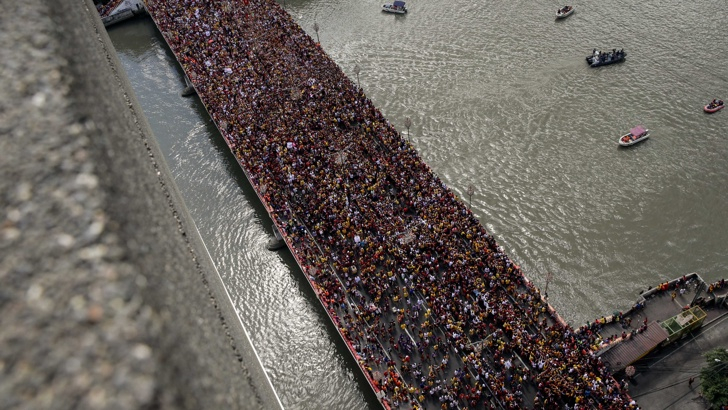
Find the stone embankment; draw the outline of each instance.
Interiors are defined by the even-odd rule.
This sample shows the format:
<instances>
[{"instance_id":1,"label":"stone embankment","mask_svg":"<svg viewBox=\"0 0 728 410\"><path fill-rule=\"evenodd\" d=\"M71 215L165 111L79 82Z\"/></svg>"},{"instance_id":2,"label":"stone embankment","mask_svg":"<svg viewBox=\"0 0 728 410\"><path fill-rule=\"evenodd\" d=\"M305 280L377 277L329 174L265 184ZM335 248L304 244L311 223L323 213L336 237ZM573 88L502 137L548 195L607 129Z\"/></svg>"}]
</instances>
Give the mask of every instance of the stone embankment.
<instances>
[{"instance_id":1,"label":"stone embankment","mask_svg":"<svg viewBox=\"0 0 728 410\"><path fill-rule=\"evenodd\" d=\"M264 374L201 243L123 72L99 17L90 0L29 0L21 2L5 2L0 20L0 45L4 52L0 68L0 132L2 212L0 236L0 408L57 409L112 408L275 408L281 406Z\"/></svg>"}]
</instances>

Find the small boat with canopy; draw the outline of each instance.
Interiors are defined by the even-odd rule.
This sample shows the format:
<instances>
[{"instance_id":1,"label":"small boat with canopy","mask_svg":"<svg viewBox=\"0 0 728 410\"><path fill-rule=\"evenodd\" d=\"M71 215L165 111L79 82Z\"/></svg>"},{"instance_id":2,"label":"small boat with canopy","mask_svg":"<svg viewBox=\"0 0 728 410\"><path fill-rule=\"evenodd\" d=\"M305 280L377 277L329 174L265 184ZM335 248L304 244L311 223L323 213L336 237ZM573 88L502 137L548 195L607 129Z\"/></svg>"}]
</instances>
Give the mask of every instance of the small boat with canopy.
<instances>
[{"instance_id":1,"label":"small boat with canopy","mask_svg":"<svg viewBox=\"0 0 728 410\"><path fill-rule=\"evenodd\" d=\"M632 128L629 133L622 136L619 140L619 146L630 146L636 144L649 138L649 130L645 128L641 125L639 125Z\"/></svg>"},{"instance_id":2,"label":"small boat with canopy","mask_svg":"<svg viewBox=\"0 0 728 410\"><path fill-rule=\"evenodd\" d=\"M382 7L382 11L398 14L403 14L407 13L406 2L400 0L396 0L392 3L385 3Z\"/></svg>"}]
</instances>

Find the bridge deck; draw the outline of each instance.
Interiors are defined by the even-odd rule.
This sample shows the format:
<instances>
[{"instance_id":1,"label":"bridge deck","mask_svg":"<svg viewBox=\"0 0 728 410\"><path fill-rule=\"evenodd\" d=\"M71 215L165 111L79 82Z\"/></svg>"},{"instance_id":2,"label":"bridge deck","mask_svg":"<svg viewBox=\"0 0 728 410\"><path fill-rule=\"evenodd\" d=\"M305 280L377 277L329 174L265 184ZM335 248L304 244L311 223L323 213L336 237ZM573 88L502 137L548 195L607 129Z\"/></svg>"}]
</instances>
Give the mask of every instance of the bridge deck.
<instances>
[{"instance_id":1,"label":"bridge deck","mask_svg":"<svg viewBox=\"0 0 728 410\"><path fill-rule=\"evenodd\" d=\"M182 0L148 0L148 10L281 233L325 309L385 407L424 408L459 408L480 406L490 408L558 408L579 403L587 407L629 408L630 399L613 380L607 367L590 352L599 335L575 331L564 323L456 195L438 178L364 94L276 2L267 0L245 0L241 3Z\"/></svg>"}]
</instances>

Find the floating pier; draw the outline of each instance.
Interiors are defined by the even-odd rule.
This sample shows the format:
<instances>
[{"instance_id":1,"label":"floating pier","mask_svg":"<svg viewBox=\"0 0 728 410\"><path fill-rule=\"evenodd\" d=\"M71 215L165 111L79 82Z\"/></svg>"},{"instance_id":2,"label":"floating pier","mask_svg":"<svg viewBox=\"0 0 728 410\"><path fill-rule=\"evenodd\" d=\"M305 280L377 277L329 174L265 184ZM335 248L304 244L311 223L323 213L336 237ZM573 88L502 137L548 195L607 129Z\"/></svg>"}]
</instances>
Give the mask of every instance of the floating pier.
<instances>
[{"instance_id":1,"label":"floating pier","mask_svg":"<svg viewBox=\"0 0 728 410\"><path fill-rule=\"evenodd\" d=\"M728 303L725 298L728 293L728 285L724 279L711 284L706 282L695 272L662 283L640 293L636 302L627 309L604 316L580 328L580 332L595 332L599 336L591 348L615 373L620 372L657 349L676 342L702 326L705 321L728 313Z\"/></svg>"}]
</instances>

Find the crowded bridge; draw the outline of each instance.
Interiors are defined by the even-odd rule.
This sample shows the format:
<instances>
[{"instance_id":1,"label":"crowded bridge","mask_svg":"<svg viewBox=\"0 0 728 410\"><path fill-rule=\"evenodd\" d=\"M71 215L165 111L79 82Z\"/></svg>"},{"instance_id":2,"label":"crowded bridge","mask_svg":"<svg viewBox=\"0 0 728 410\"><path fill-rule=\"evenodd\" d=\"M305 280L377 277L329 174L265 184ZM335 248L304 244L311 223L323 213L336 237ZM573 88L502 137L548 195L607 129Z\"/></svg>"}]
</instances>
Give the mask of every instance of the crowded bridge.
<instances>
[{"instance_id":1,"label":"crowded bridge","mask_svg":"<svg viewBox=\"0 0 728 410\"><path fill-rule=\"evenodd\" d=\"M243 170L285 238L293 254L381 402L387 408L464 408L629 409L638 407L593 351L599 341L596 333L570 328L550 307L539 292L452 190L435 174L364 93L290 16L273 0L218 1L184 0L147 0L147 8Z\"/></svg>"}]
</instances>

